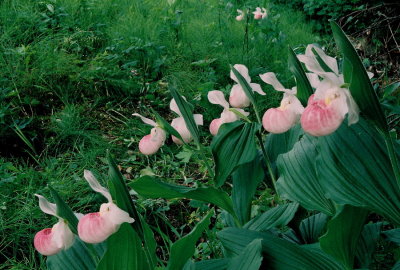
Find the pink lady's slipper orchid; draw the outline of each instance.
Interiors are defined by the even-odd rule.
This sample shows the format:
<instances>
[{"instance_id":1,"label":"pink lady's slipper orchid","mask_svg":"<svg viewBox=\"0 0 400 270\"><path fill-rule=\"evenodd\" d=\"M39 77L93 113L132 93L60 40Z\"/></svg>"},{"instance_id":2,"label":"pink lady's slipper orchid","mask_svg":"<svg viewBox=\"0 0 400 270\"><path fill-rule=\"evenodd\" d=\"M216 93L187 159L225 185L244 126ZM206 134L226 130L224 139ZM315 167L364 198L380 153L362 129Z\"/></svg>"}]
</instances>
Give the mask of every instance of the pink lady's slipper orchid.
<instances>
[{"instance_id":1,"label":"pink lady's slipper orchid","mask_svg":"<svg viewBox=\"0 0 400 270\"><path fill-rule=\"evenodd\" d=\"M162 128L158 126L156 122L150 119L144 117L139 114L135 113L131 115L135 116L140 117L143 122L154 127L154 128L151 129L151 133L145 136L140 140L139 145L139 151L145 155L151 155L157 152L159 149L164 143L166 138L166 134L165 132Z\"/></svg>"},{"instance_id":2,"label":"pink lady's slipper orchid","mask_svg":"<svg viewBox=\"0 0 400 270\"><path fill-rule=\"evenodd\" d=\"M304 131L314 136L322 136L327 135L335 131L343 121L347 113L348 117L348 125L355 124L358 120L359 109L351 95L349 89L345 88L343 74L339 73L338 65L336 59L325 54L323 50L311 44L306 47L305 55L298 55L298 59L305 64L307 69L322 78L322 80L316 79L314 74L313 76L307 75L311 83L316 89L315 94L310 97L307 105L301 117L301 124ZM325 69L322 67L313 51L313 49L326 65ZM327 66L329 69L327 72Z\"/></svg>"},{"instance_id":3,"label":"pink lady's slipper orchid","mask_svg":"<svg viewBox=\"0 0 400 270\"><path fill-rule=\"evenodd\" d=\"M244 16L245 15L243 11L238 9L237 11L239 15L237 17L236 15L236 20L239 21L243 20Z\"/></svg>"},{"instance_id":4,"label":"pink lady's slipper orchid","mask_svg":"<svg viewBox=\"0 0 400 270\"><path fill-rule=\"evenodd\" d=\"M118 230L121 224L125 222L130 223L134 222L134 219L130 217L128 213L118 207L112 200L111 195L107 189L101 186L97 180L91 172L85 169L84 174L85 178L93 190L100 193L107 198L108 202L101 205L99 212L91 213L85 215L79 220L78 227L78 233L81 240L88 243L101 243Z\"/></svg>"},{"instance_id":5,"label":"pink lady's slipper orchid","mask_svg":"<svg viewBox=\"0 0 400 270\"><path fill-rule=\"evenodd\" d=\"M213 90L208 93L208 98L209 102L213 104L217 104L223 107L224 109L220 116L220 118L214 119L211 123L209 129L210 129L210 133L214 136L217 134L219 129L222 124L236 121L240 119L235 113L229 110L229 104L225 99L224 95L222 91ZM248 117L249 113L241 109L235 109L238 111L242 114Z\"/></svg>"},{"instance_id":6,"label":"pink lady's slipper orchid","mask_svg":"<svg viewBox=\"0 0 400 270\"><path fill-rule=\"evenodd\" d=\"M264 129L271 133L279 134L288 131L291 127L297 123L300 117L304 110L304 108L300 102L295 95L297 91L296 86L291 89L285 89L282 85L277 79L275 73L270 72L260 75L260 77L265 83L272 85L275 90L280 91L285 93L282 100L281 99L280 107L276 108L271 108L266 111L263 117L262 121Z\"/></svg>"},{"instance_id":7,"label":"pink lady's slipper orchid","mask_svg":"<svg viewBox=\"0 0 400 270\"><path fill-rule=\"evenodd\" d=\"M180 117L173 119L171 123L171 126L177 130L177 131L181 136L185 143L189 143L193 138L190 132L187 127L183 117L174 99L172 99L170 103L170 109L179 115ZM194 114L193 117L197 125L203 125L203 116L200 114ZM173 142L180 145L184 143L179 139L174 136L172 136L172 138Z\"/></svg>"},{"instance_id":8,"label":"pink lady's slipper orchid","mask_svg":"<svg viewBox=\"0 0 400 270\"><path fill-rule=\"evenodd\" d=\"M250 105L250 101L239 83L238 79L233 72L232 70L230 73L231 80L232 78L237 84L233 85L233 86L231 90L229 100L230 105L235 108L244 108L249 106ZM265 95L265 94L262 90L260 85L255 83L251 83L251 79L248 73L248 70L246 66L239 64L235 64L234 67L244 78L249 84L254 92L256 92L260 94L261 95Z\"/></svg>"},{"instance_id":9,"label":"pink lady's slipper orchid","mask_svg":"<svg viewBox=\"0 0 400 270\"><path fill-rule=\"evenodd\" d=\"M257 7L255 11L253 12L254 16L254 19L258 20L263 19L267 16L267 13L265 8L262 8L262 12L260 7Z\"/></svg>"},{"instance_id":10,"label":"pink lady's slipper orchid","mask_svg":"<svg viewBox=\"0 0 400 270\"><path fill-rule=\"evenodd\" d=\"M47 228L40 231L35 235L34 240L34 246L37 251L43 255L49 256L56 254L62 250L66 250L73 244L74 240L74 235L68 226L65 220L57 215L57 208L56 204L48 202L46 198L40 195L35 194L39 199L39 207L43 212L56 217L60 220L51 228Z\"/></svg>"}]
</instances>

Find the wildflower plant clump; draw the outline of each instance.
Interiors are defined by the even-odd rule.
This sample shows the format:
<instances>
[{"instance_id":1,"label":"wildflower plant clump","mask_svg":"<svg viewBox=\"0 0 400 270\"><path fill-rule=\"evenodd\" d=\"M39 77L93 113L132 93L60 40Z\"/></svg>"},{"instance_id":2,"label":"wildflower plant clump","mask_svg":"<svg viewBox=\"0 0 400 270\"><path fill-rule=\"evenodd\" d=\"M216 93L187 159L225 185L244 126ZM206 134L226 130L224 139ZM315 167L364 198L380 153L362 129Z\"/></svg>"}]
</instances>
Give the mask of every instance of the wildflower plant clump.
<instances>
[{"instance_id":1,"label":"wildflower plant clump","mask_svg":"<svg viewBox=\"0 0 400 270\"><path fill-rule=\"evenodd\" d=\"M376 246L382 241L398 243L400 221L400 180L398 154L399 147L388 127L385 116L370 80L371 75L366 72L359 57L344 33L337 24L332 23L332 31L341 55L341 66L336 58L328 55L316 44L307 45L304 54L296 54L289 48L289 69L293 74L296 84L284 87L273 70L257 75L265 84L282 94L279 107L260 108L260 96L269 96L270 92L252 80L249 69L243 64L232 63L229 75L233 83L228 94L221 90L209 90L206 95L210 104L217 105L223 109L218 118L206 120L176 86L172 80L168 85L172 96L168 107L175 116L170 122L157 113L157 108L149 109L150 119L136 113L132 114L153 128L137 144L137 149L144 155L149 156L157 153L162 146L174 143L194 155L204 170L205 180L193 185L175 184L154 174L146 174L129 181L124 178L111 156L108 157L108 188L103 187L90 171L84 170L84 177L91 188L107 199L96 212L83 215L74 213L52 188L54 205L38 194L40 210L59 219L53 227L38 232L34 238L34 246L39 253L47 257L48 269L306 269L366 269L370 267ZM196 219L189 233L174 241L168 238L168 260L159 260L155 235L166 237L158 227L149 224L137 207L137 198L156 199L188 199L205 204L207 210L204 217ZM205 240L217 249L207 260L194 260L195 248L203 233L213 230L214 240ZM265 185L273 200L273 206L261 210L254 207L260 185ZM255 20L267 19L267 9L258 7L252 13ZM249 11L238 10L237 21L241 21ZM201 126L208 124L209 135L202 137ZM369 218L370 212L380 217L379 221ZM212 136L211 144L203 143ZM71 260L80 266L71 266Z\"/></svg>"}]
</instances>

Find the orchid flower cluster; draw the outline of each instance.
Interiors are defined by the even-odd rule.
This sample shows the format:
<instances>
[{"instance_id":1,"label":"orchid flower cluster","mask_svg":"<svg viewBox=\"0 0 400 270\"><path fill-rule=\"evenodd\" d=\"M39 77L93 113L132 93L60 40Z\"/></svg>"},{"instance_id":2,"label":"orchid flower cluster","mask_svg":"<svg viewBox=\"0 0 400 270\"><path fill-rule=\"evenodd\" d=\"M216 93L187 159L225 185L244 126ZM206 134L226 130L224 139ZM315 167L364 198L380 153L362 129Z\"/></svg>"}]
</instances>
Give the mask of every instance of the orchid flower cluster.
<instances>
[{"instance_id":1,"label":"orchid flower cluster","mask_svg":"<svg viewBox=\"0 0 400 270\"><path fill-rule=\"evenodd\" d=\"M79 238L84 242L93 244L102 242L118 230L121 224L125 222L129 223L133 223L134 219L130 217L128 213L118 207L113 201L110 193L106 188L102 187L94 176L90 171L85 170L83 175L93 190L102 194L108 201L100 206L99 212L91 213L85 215L79 214L75 214L79 220L77 228ZM36 194L39 199L39 207L43 212L58 218L60 220L51 228L47 228L40 231L34 236L34 246L39 253L47 256L54 255L63 250L67 249L74 244L75 236L64 219L57 214L57 205L49 202L46 198L40 195Z\"/></svg>"},{"instance_id":2,"label":"orchid flower cluster","mask_svg":"<svg viewBox=\"0 0 400 270\"><path fill-rule=\"evenodd\" d=\"M264 8L257 7L255 11L251 13L254 15L254 19L256 20L260 20L264 19L267 15L267 10ZM244 19L245 15L245 11L237 9L238 14L235 19L238 21L240 21Z\"/></svg>"},{"instance_id":3,"label":"orchid flower cluster","mask_svg":"<svg viewBox=\"0 0 400 270\"><path fill-rule=\"evenodd\" d=\"M143 122L149 125L153 126L150 133L142 138L139 143L139 150L142 154L147 155L151 155L155 153L163 146L166 139L166 133L164 129L158 124L155 121L145 117L137 113L134 113L133 116L140 117ZM184 119L174 99L172 99L170 103L170 107L171 111L175 112L179 117L174 118L171 123L171 125L179 134L183 138L183 143L178 137L172 136L173 143L180 145L191 142L193 138L190 132L187 127ZM194 114L193 117L197 125L203 125L203 116L200 114Z\"/></svg>"}]
</instances>

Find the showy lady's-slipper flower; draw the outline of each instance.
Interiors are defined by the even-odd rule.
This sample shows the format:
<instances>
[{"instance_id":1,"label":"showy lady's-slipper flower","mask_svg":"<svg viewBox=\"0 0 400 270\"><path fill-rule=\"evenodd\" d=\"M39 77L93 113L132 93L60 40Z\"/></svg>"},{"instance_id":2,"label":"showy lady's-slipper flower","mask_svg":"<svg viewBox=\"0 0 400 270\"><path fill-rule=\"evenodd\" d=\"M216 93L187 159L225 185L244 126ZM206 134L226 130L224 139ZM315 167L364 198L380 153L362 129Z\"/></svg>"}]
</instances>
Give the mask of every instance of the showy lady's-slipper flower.
<instances>
[{"instance_id":1,"label":"showy lady's-slipper flower","mask_svg":"<svg viewBox=\"0 0 400 270\"><path fill-rule=\"evenodd\" d=\"M262 12L260 7L257 7L255 11L253 12L254 16L254 19L258 20L263 19L267 16L267 13L265 8L262 8Z\"/></svg>"},{"instance_id":2,"label":"showy lady's-slipper flower","mask_svg":"<svg viewBox=\"0 0 400 270\"><path fill-rule=\"evenodd\" d=\"M229 110L229 104L225 99L224 95L222 91L213 90L208 93L208 98L209 102L213 104L217 104L223 107L224 109L220 116L220 118L214 119L210 124L210 133L215 136L218 132L219 129L222 124L227 123L233 122L239 120L239 117L233 112ZM248 117L249 113L241 109L235 109L238 111L242 114Z\"/></svg>"},{"instance_id":3,"label":"showy lady's-slipper flower","mask_svg":"<svg viewBox=\"0 0 400 270\"><path fill-rule=\"evenodd\" d=\"M151 133L145 136L140 140L139 145L139 151L145 155L151 155L157 152L159 149L164 143L166 138L166 134L165 132L162 128L158 126L156 122L150 119L144 117L139 114L135 113L131 115L135 116L140 117L143 122L154 127L154 128L151 129Z\"/></svg>"},{"instance_id":4,"label":"showy lady's-slipper flower","mask_svg":"<svg viewBox=\"0 0 400 270\"><path fill-rule=\"evenodd\" d=\"M266 111L263 117L262 121L264 129L271 133L279 134L285 132L298 122L299 119L304 110L304 108L300 102L295 95L297 91L296 87L289 89L284 88L281 83L277 79L275 73L269 72L264 74L260 75L260 78L266 83L271 85L275 90L279 91L284 92L284 94L280 104L280 107L276 108L271 108Z\"/></svg>"},{"instance_id":5,"label":"showy lady's-slipper flower","mask_svg":"<svg viewBox=\"0 0 400 270\"><path fill-rule=\"evenodd\" d=\"M230 75L231 79L235 81L238 84L233 85L232 89L231 90L229 100L230 105L235 108L241 108L248 107L250 104L250 100L249 100L240 84L238 79L233 72L231 70ZM235 64L234 67L243 77L247 82L249 84L253 91L258 93L261 95L265 95L265 94L262 90L260 85L255 83L251 83L251 79L249 75L247 67L243 65L239 64Z\"/></svg>"},{"instance_id":6,"label":"showy lady's-slipper flower","mask_svg":"<svg viewBox=\"0 0 400 270\"><path fill-rule=\"evenodd\" d=\"M43 255L49 256L56 254L62 250L66 250L73 244L74 240L74 235L68 226L65 220L57 215L57 208L56 204L48 202L46 198L40 195L35 194L39 199L39 207L43 212L56 217L60 220L51 228L47 228L40 231L35 235L34 240L34 246L37 251Z\"/></svg>"},{"instance_id":7,"label":"showy lady's-slipper flower","mask_svg":"<svg viewBox=\"0 0 400 270\"><path fill-rule=\"evenodd\" d=\"M78 233L81 240L88 243L101 243L118 230L121 224L125 222L130 223L134 222L134 219L130 217L128 213L121 209L115 204L113 203L111 195L107 189L101 186L97 180L91 172L85 169L84 174L85 178L93 190L102 194L109 202L101 205L99 212L91 213L85 215L79 220L78 227Z\"/></svg>"},{"instance_id":8,"label":"showy lady's-slipper flower","mask_svg":"<svg viewBox=\"0 0 400 270\"><path fill-rule=\"evenodd\" d=\"M180 135L184 141L185 143L189 143L193 138L190 132L187 127L183 117L174 99L172 99L170 103L170 109L179 115L180 116L172 120L171 125L174 129L175 128ZM193 114L193 117L197 125L203 125L203 116L200 114ZM182 145L183 143L181 140L174 136L172 136L172 139L174 143Z\"/></svg>"},{"instance_id":9,"label":"showy lady's-slipper flower","mask_svg":"<svg viewBox=\"0 0 400 270\"><path fill-rule=\"evenodd\" d=\"M347 113L348 117L348 125L355 124L358 120L359 109L350 92L345 86L343 74L339 73L338 65L336 59L327 55L319 48L313 45L308 45L306 49L305 55L298 55L298 59L303 62L308 70L319 76L323 80L313 84L316 89L315 94L310 97L307 105L301 117L301 124L304 131L314 136L322 136L327 135L335 131L343 121ZM320 57L319 62L314 52ZM320 63L321 59L324 63Z\"/></svg>"},{"instance_id":10,"label":"showy lady's-slipper flower","mask_svg":"<svg viewBox=\"0 0 400 270\"><path fill-rule=\"evenodd\" d=\"M239 15L237 17L236 15L236 20L239 21L243 20L244 16L245 15L243 11L238 9L237 11Z\"/></svg>"}]
</instances>

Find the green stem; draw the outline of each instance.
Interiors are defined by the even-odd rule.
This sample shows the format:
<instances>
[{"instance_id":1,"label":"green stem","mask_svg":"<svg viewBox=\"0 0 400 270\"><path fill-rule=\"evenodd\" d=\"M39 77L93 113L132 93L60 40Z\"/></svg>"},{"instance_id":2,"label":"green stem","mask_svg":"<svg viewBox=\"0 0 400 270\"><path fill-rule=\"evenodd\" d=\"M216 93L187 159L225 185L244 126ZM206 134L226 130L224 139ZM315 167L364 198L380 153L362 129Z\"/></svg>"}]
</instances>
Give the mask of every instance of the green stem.
<instances>
[{"instance_id":1,"label":"green stem","mask_svg":"<svg viewBox=\"0 0 400 270\"><path fill-rule=\"evenodd\" d=\"M394 146L393 138L387 133L384 134L385 141L388 151L389 156L393 170L399 189L400 189L400 172L399 165Z\"/></svg>"},{"instance_id":2,"label":"green stem","mask_svg":"<svg viewBox=\"0 0 400 270\"><path fill-rule=\"evenodd\" d=\"M277 192L276 183L276 179L272 169L271 162L269 158L268 154L265 148L263 143L262 138L261 132L257 132L256 136L259 142L264 158L265 159L268 170L269 173L272 181L274 190L276 194L278 194Z\"/></svg>"}]
</instances>

